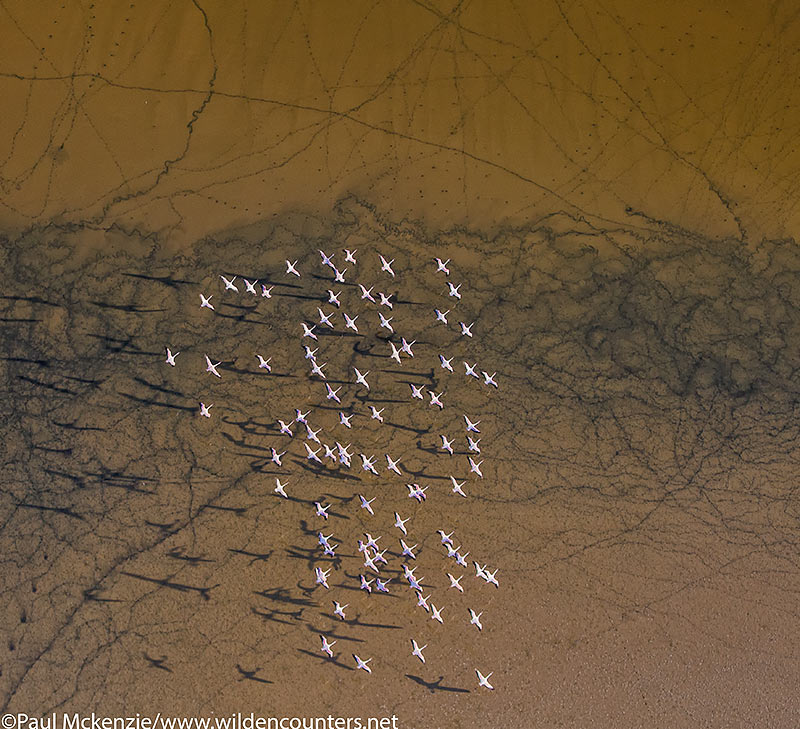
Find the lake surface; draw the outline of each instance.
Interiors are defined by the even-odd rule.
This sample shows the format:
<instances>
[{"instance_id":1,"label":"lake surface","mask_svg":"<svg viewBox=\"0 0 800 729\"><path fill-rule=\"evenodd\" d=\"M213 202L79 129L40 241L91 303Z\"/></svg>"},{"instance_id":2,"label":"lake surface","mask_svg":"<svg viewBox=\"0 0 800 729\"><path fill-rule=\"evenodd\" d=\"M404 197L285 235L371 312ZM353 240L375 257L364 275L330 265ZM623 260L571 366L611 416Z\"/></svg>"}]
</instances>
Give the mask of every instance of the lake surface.
<instances>
[{"instance_id":1,"label":"lake surface","mask_svg":"<svg viewBox=\"0 0 800 729\"><path fill-rule=\"evenodd\" d=\"M0 191L3 435L0 704L4 712L132 714L397 717L399 727L796 727L798 720L798 434L800 307L797 195L797 17L791 4L609 3L210 3L0 4L4 42L0 54ZM277 428L304 409L323 440L376 456L380 475L306 458L306 430L295 423L291 440ZM444 610L442 626L421 609L403 577L394 511L407 518L425 591ZM390 595L358 591L363 533L382 537ZM470 567L449 560L436 530L453 531ZM302 344L318 347L328 380L312 377ZM468 450L463 415L480 423L480 455ZM393 309L361 299L359 283L391 295ZM342 310L359 317L355 333L328 299L327 289L342 290ZM475 577L473 559L497 569L498 589ZM316 535L334 533L339 559L325 560ZM465 374L464 361L497 376L497 389ZM399 365L387 356L402 337L417 341ZM243 277L274 288L270 299L244 291ZM314 566L331 567L329 592L314 584ZM428 486L424 503L408 498L406 481ZM347 271L337 286L318 249ZM403 478L385 470L385 453L402 459ZM354 385L353 366L370 373L371 391ZM371 676L356 669L351 653L373 658ZM331 661L319 650L321 633L337 641ZM411 655L411 637L426 645L424 665ZM454 456L441 452L442 433L457 437ZM492 674L493 693L479 687L475 669ZM344 623L333 616L332 600L350 604ZM325 382L341 388L341 405L326 399ZM332 331L319 322L318 308L335 312ZM303 337L300 322L315 323L318 343ZM465 481L466 499L452 493L450 475ZM373 516L359 506L359 493L376 498ZM273 493L276 477L289 483L287 501ZM449 587L448 572L463 576L464 594ZM315 515L314 500L331 505L327 522ZM470 472L467 456L483 459L482 478ZM219 275L236 276L239 292L226 291ZM469 607L483 613L480 633L469 622ZM220 365L220 380L206 371L205 354ZM301 278L286 275L285 259L297 260ZM385 408L383 425L370 417L369 404ZM437 272L434 257L449 259L450 276ZM258 368L256 353L272 357L271 372ZM443 410L430 406L428 392L443 393ZM379 254L393 260L394 277L381 270ZM164 362L166 346L179 352L174 369ZM269 459L272 448L289 451L280 466ZM351 431L340 424L340 411L355 413ZM199 402L213 403L212 418L199 417ZM424 402L412 398L411 384L424 385ZM447 280L460 285L461 300L448 295ZM453 358L453 373L440 367L439 354ZM433 309L451 310L447 327Z\"/></svg>"}]
</instances>

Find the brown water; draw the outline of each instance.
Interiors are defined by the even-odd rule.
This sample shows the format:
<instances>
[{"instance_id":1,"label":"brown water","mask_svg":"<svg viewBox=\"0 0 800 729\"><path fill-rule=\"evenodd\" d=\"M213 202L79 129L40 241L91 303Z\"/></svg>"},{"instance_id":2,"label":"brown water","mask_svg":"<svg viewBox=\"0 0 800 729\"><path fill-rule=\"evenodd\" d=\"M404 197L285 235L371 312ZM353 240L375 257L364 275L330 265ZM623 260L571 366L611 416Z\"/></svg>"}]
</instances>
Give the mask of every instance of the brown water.
<instances>
[{"instance_id":1,"label":"brown water","mask_svg":"<svg viewBox=\"0 0 800 729\"><path fill-rule=\"evenodd\" d=\"M380 716L396 714L401 727L793 727L798 725L798 394L800 327L796 123L798 25L792 4L584 3L221 3L39 4L1 2L0 222L2 229L3 454L1 707L11 712L59 712ZM365 336L319 338L331 380L352 380L350 366L368 370L391 423L379 428L349 383L343 403L357 412L352 434L337 424L337 410L314 409L313 424L369 453L391 453L430 490L422 506L407 498L403 481L341 470L307 471L301 442L280 437L274 424L303 403L330 405L301 355L299 320L313 320L331 276L319 265L318 247L343 260L345 247L359 249L344 292ZM356 592L356 538L370 530L396 551L393 511L411 517L420 568L446 623L433 623L394 576L391 597ZM439 432L460 432L462 413L481 418L484 479L468 478L466 500L450 494L448 475L466 462L434 454ZM392 364L372 310L359 301L355 280L397 293L394 329L418 341L415 358ZM464 596L450 589L436 528L454 529L470 556L499 569L497 591L466 572ZM310 503L324 496L334 514L326 526L342 544L329 591L312 590L318 523ZM272 300L223 293L219 273L275 282ZM408 380L447 392L442 413L410 401ZM463 377L462 358L499 372L497 391ZM448 258L464 299L449 300L432 256ZM337 638L335 663L318 652L320 631ZM219 382L203 371L205 353L224 361ZM330 599L351 603L346 624L332 620ZM373 675L353 671L352 651L372 658ZM450 331L434 323L432 307L453 308ZM255 369L256 350L273 355L273 377ZM273 495L275 473L289 479L292 501ZM357 507L363 491L379 497L375 518ZM395 259L395 281L380 273L377 252ZM410 655L410 637L428 645L425 666ZM478 688L474 669L493 673L494 693ZM456 354L453 376L437 367L439 351ZM281 469L269 462L269 447L291 448ZM299 259L300 281L284 277L284 258ZM481 634L468 624L468 606L484 612ZM457 336L458 320L476 321L474 339ZM210 421L196 416L199 399L216 403ZM200 291L214 294L215 313L198 308ZM163 363L165 345L182 352L174 369Z\"/></svg>"}]
</instances>

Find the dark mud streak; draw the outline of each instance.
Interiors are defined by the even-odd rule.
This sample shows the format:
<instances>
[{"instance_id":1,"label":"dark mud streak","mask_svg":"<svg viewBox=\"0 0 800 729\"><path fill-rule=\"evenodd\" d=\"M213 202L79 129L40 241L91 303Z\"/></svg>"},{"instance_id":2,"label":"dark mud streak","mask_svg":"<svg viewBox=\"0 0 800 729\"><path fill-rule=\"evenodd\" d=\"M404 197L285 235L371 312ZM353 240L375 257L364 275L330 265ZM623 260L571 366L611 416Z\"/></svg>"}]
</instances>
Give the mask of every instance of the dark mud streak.
<instances>
[{"instance_id":1,"label":"dark mud streak","mask_svg":"<svg viewBox=\"0 0 800 729\"><path fill-rule=\"evenodd\" d=\"M672 230L650 235L633 251L622 231L559 229L545 226L511 229L492 239L472 236L470 251L451 263L468 294L460 309L478 322L475 340L466 341L432 322L433 299L422 309L395 305L397 330L429 343L397 373L426 372L429 361L447 394L445 411L411 403L404 377L374 368L375 396L387 392L395 427L380 428L366 416L352 433L336 426L338 408L314 410L316 425L376 456L388 452L429 481L431 497L412 522L426 588L442 591L443 565L435 532L454 505L463 510L457 530L477 560L498 565L505 585L523 575L522 560L539 574L561 565L585 574L610 550L634 550L644 559L657 551L687 565L666 584L645 577L640 595L612 585L595 600L623 613L660 610L678 596L699 589L714 576L763 574L781 568L788 580L800 579L793 551L799 542L794 482L780 473L795 467L799 420L800 253L792 241L765 241L754 251ZM286 641L307 615L262 607L264 601L327 608L332 591L312 590L313 564L327 565L316 542L316 527L333 528L346 574L331 585L359 601L355 539L371 527L352 492L373 493L375 481L363 472L314 467L301 479L303 430L290 442L271 425L301 403L324 404L322 383L301 377L277 385L241 374L254 367L248 323L202 318L183 304L183 289L163 284L158 269L209 292L221 265L279 273L278 265L255 259L250 245L233 240L206 240L177 265L149 252L99 260L62 274L55 291L81 291L58 308L26 300L22 293L42 286L48 272L28 266L26 260L47 261L53 240L37 232L7 256L20 294L6 297L5 314L30 305L42 318L19 335L4 337L6 391L22 380L32 385L23 410L8 414L3 433L15 479L1 491L8 510L0 534L4 565L19 571L2 589L7 603L31 606L24 628L6 625L19 657L4 669L4 711L40 689L30 677L78 633L97 605L137 625L84 652L75 669L84 672L126 640L149 656L166 653L145 639L159 624L135 619L139 605L168 606L167 592L202 591L220 583L207 597L182 603L189 626L218 604L243 619L248 615L288 633L270 634L270 640ZM339 250L357 229L404 261L403 286L422 302L438 293L429 258L465 233L441 230L434 243L410 222L393 223L351 197L329 221L331 247ZM439 432L457 433L464 413L481 420L485 479L467 478L467 500L449 494L449 476L466 477L465 456L443 457L435 447ZM294 315L278 301L257 302L274 325L258 343L289 371L305 371ZM369 595L370 618L347 619L348 628L392 632L407 628L393 604L411 607L399 574L390 581L391 596ZM88 551L99 556L77 579L74 598L49 605L30 593L31 586L60 579L71 560ZM52 402L32 376L45 353L65 375L103 384ZM272 495L274 474L251 474L252 452L232 453L232 444L257 450L297 448L285 457L288 503ZM199 398L211 385L219 410L240 413L205 423L186 404L175 410L136 392ZM463 375L436 371L439 350L499 372L497 392ZM139 317L91 303L110 299L111 290L136 306L159 306L177 315ZM326 351L330 370L345 375L366 356L331 343ZM186 671L183 656L197 642L178 631L169 652L170 677ZM412 513L400 477L390 491L378 493L384 510ZM287 244L308 271L316 267L314 242L297 233ZM233 364L216 383L203 371L202 354L217 351ZM262 565L268 576L255 596L237 596L236 586ZM176 589L131 593L119 574L132 574ZM316 524L311 503L319 498L342 505L327 525ZM43 705L64 705L83 696L77 682L71 691L52 690ZM166 367L159 347L178 339L178 369ZM461 676L420 684L432 690L461 690ZM25 637L43 615L53 624L45 635ZM377 276L364 249L364 278ZM64 522L87 523L87 532L72 531ZM707 539L718 544L719 553L706 554ZM87 429L65 431L64 421ZM55 326L63 312L69 327ZM791 603L775 607L794 615ZM60 465L69 450L71 468ZM325 288L325 279L304 285Z\"/></svg>"},{"instance_id":2,"label":"dark mud streak","mask_svg":"<svg viewBox=\"0 0 800 729\"><path fill-rule=\"evenodd\" d=\"M195 0L190 0L201 15L205 29L208 35L209 54L212 67L207 90L201 92L203 97L200 103L191 113L191 117L186 124L187 131L183 148L175 157L165 160L162 168L151 183L135 191L113 197L104 204L101 213L92 221L95 225L103 222L111 209L120 203L143 196L154 190L169 173L171 168L185 159L189 151L195 126L213 97L216 79L219 69L214 47L214 38L207 14L201 5ZM127 179L123 184L128 185Z\"/></svg>"},{"instance_id":3,"label":"dark mud streak","mask_svg":"<svg viewBox=\"0 0 800 729\"><path fill-rule=\"evenodd\" d=\"M718 182L713 180L706 171L680 154L669 142L653 120L603 61L597 53L576 29L564 9L560 0L553 0L566 26L582 47L590 54L597 64L607 75L629 102L631 106L641 117L658 138L663 148L675 159L693 170L704 180L708 187L727 211L735 222L739 235L739 240L743 242L747 240L747 235L742 221L735 210L735 202L723 193Z\"/></svg>"},{"instance_id":4,"label":"dark mud streak","mask_svg":"<svg viewBox=\"0 0 800 729\"><path fill-rule=\"evenodd\" d=\"M29 77L21 74L0 72L0 76L33 81L57 81L74 76L98 79L112 87L163 94L203 94L204 98L197 112L201 111L212 97L267 104L304 111L316 112L329 117L328 124L334 119L344 120L373 131L442 151L453 153L505 173L545 193L567 207L565 211L575 215L578 220L593 220L600 223L619 224L624 223L596 215L578 205L556 190L544 185L525 173L494 161L469 150L392 129L363 120L354 115L358 107L344 111L253 95L246 95L214 90L213 85L209 91L191 88L178 88L168 89L123 83L109 79L98 73L81 72L67 76L39 76ZM144 195L153 190L172 165L184 158L188 151L191 133L191 126L196 120L195 116L187 125L189 132L184 150L176 159L166 161L155 182L139 191L114 197L103 206L102 213L86 222L92 226L101 225L113 207L121 202ZM301 150L275 165L284 166L299 154ZM172 195L182 192L195 192L204 188L177 189ZM264 174L262 169L252 175ZM304 149L310 146L312 138ZM314 136L321 134L321 129Z\"/></svg>"}]
</instances>

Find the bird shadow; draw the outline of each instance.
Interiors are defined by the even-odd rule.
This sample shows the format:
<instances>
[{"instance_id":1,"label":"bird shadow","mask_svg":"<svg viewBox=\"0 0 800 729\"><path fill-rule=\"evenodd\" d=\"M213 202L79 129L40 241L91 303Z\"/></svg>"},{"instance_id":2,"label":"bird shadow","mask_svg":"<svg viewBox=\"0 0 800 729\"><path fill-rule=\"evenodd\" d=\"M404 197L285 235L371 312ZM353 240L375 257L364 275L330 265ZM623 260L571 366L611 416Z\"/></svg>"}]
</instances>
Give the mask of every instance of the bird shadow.
<instances>
[{"instance_id":1,"label":"bird shadow","mask_svg":"<svg viewBox=\"0 0 800 729\"><path fill-rule=\"evenodd\" d=\"M170 409L186 411L196 411L197 407L160 402L151 398L144 398L124 392L119 392L118 394L125 398L144 405L161 407Z\"/></svg>"},{"instance_id":2,"label":"bird shadow","mask_svg":"<svg viewBox=\"0 0 800 729\"><path fill-rule=\"evenodd\" d=\"M0 357L0 360L11 362L23 363L28 364L34 364L46 368L50 368L50 361L45 359L36 359L21 357L8 356L6 357Z\"/></svg>"},{"instance_id":3,"label":"bird shadow","mask_svg":"<svg viewBox=\"0 0 800 729\"><path fill-rule=\"evenodd\" d=\"M251 565L258 561L267 561L271 556L273 552L260 553L247 551L242 549L228 548L229 552L251 558L249 564Z\"/></svg>"},{"instance_id":4,"label":"bird shadow","mask_svg":"<svg viewBox=\"0 0 800 729\"><path fill-rule=\"evenodd\" d=\"M178 397L184 397L184 393L150 382L139 376L134 376L133 380L145 387L161 393Z\"/></svg>"},{"instance_id":5,"label":"bird shadow","mask_svg":"<svg viewBox=\"0 0 800 729\"><path fill-rule=\"evenodd\" d=\"M399 430L407 431L412 432L419 436L425 435L430 432L430 428L415 428L411 426L402 425L397 423L386 421L385 424L389 427Z\"/></svg>"},{"instance_id":6,"label":"bird shadow","mask_svg":"<svg viewBox=\"0 0 800 729\"><path fill-rule=\"evenodd\" d=\"M24 375L18 375L17 378L35 386L76 397L79 393L73 390L40 380Z\"/></svg>"},{"instance_id":7,"label":"bird shadow","mask_svg":"<svg viewBox=\"0 0 800 729\"><path fill-rule=\"evenodd\" d=\"M223 423L232 425L247 433L262 435L266 435L272 433L277 434L279 431L277 424L271 422L267 423L262 422L248 418L244 420L237 420L231 416L227 415L222 418Z\"/></svg>"},{"instance_id":8,"label":"bird shadow","mask_svg":"<svg viewBox=\"0 0 800 729\"><path fill-rule=\"evenodd\" d=\"M166 672L172 673L172 669L164 665L164 661L166 661L168 657L156 658L152 657L145 652L144 651L143 655L145 659L149 662L152 668L156 668L162 670Z\"/></svg>"},{"instance_id":9,"label":"bird shadow","mask_svg":"<svg viewBox=\"0 0 800 729\"><path fill-rule=\"evenodd\" d=\"M155 276L138 273L122 272L122 275L125 276L160 283L177 289L179 285L198 285L197 281L178 279L167 276Z\"/></svg>"},{"instance_id":10,"label":"bird shadow","mask_svg":"<svg viewBox=\"0 0 800 729\"><path fill-rule=\"evenodd\" d=\"M154 308L152 309L144 308L134 304L119 304L101 301L90 301L89 303L99 308L121 311L138 314L145 313L161 313L167 310L163 308Z\"/></svg>"},{"instance_id":11,"label":"bird shadow","mask_svg":"<svg viewBox=\"0 0 800 729\"><path fill-rule=\"evenodd\" d=\"M206 601L210 600L210 591L219 586L219 584L203 587L174 582L167 579L149 577L144 575L127 571L122 571L119 573L129 577L143 581L180 592L192 592L197 594Z\"/></svg>"},{"instance_id":12,"label":"bird shadow","mask_svg":"<svg viewBox=\"0 0 800 729\"><path fill-rule=\"evenodd\" d=\"M300 598L291 596L286 588L273 588L254 592L253 594L275 602L304 606L309 606L318 607L319 605L316 601L305 598Z\"/></svg>"},{"instance_id":13,"label":"bird shadow","mask_svg":"<svg viewBox=\"0 0 800 729\"><path fill-rule=\"evenodd\" d=\"M72 482L78 488L83 488L86 484L87 474L81 475L50 468L44 468L43 471L49 475L63 478Z\"/></svg>"},{"instance_id":14,"label":"bird shadow","mask_svg":"<svg viewBox=\"0 0 800 729\"><path fill-rule=\"evenodd\" d=\"M24 301L37 304L41 304L57 308L63 305L47 300L43 299L37 296L1 295L0 299L12 301Z\"/></svg>"},{"instance_id":15,"label":"bird shadow","mask_svg":"<svg viewBox=\"0 0 800 729\"><path fill-rule=\"evenodd\" d=\"M287 292L280 294L282 297L313 301L320 301L324 300L321 297L307 294L303 294Z\"/></svg>"},{"instance_id":16,"label":"bird shadow","mask_svg":"<svg viewBox=\"0 0 800 729\"><path fill-rule=\"evenodd\" d=\"M435 681L426 681L420 677L410 674L405 674L406 677L418 684L427 688L431 693L435 693L437 691L461 693L470 693L470 689L461 688L453 686L446 686L441 683L445 677L441 676Z\"/></svg>"},{"instance_id":17,"label":"bird shadow","mask_svg":"<svg viewBox=\"0 0 800 729\"><path fill-rule=\"evenodd\" d=\"M308 522L304 519L300 519L299 526L303 533L309 536L317 536L319 530L315 528L309 526ZM310 503L308 500L303 503Z\"/></svg>"},{"instance_id":18,"label":"bird shadow","mask_svg":"<svg viewBox=\"0 0 800 729\"><path fill-rule=\"evenodd\" d=\"M155 522L146 519L142 522L147 526L158 529L160 532L161 530L163 536L169 536L178 532L178 528L175 528L176 522L163 523Z\"/></svg>"},{"instance_id":19,"label":"bird shadow","mask_svg":"<svg viewBox=\"0 0 800 729\"><path fill-rule=\"evenodd\" d=\"M271 285L282 288L293 289L298 289L302 290L303 286L300 284L291 283L275 281L268 281L269 285ZM280 294L280 296L288 296L288 294Z\"/></svg>"},{"instance_id":20,"label":"bird shadow","mask_svg":"<svg viewBox=\"0 0 800 729\"><path fill-rule=\"evenodd\" d=\"M261 669L260 667L250 671L243 668L237 663L236 668L241 676L241 680L249 680L264 684L273 684L273 681L259 677L256 675Z\"/></svg>"},{"instance_id":21,"label":"bird shadow","mask_svg":"<svg viewBox=\"0 0 800 729\"><path fill-rule=\"evenodd\" d=\"M298 652L308 655L322 661L336 666L346 670L353 671L353 668L342 663L335 658L324 655L320 655L318 654L303 648L297 648Z\"/></svg>"},{"instance_id":22,"label":"bird shadow","mask_svg":"<svg viewBox=\"0 0 800 729\"><path fill-rule=\"evenodd\" d=\"M328 639L342 640L345 641L361 643L365 642L364 639L354 637L343 634L336 633L335 630L323 630L316 628L310 624L305 625L309 631L318 635L324 635ZM336 619L339 622L343 622L347 623L350 621L340 621Z\"/></svg>"},{"instance_id":23,"label":"bird shadow","mask_svg":"<svg viewBox=\"0 0 800 729\"><path fill-rule=\"evenodd\" d=\"M155 353L143 351L133 344L133 337L128 337L127 339L114 337L106 335L91 333L87 333L87 337L99 340L103 345L107 351L114 353L121 353L124 349L126 354L135 354L144 355L150 357Z\"/></svg>"},{"instance_id":24,"label":"bird shadow","mask_svg":"<svg viewBox=\"0 0 800 729\"><path fill-rule=\"evenodd\" d=\"M235 513L238 516L244 516L250 508L248 507L235 507L213 504L209 502L200 506L199 512L207 509L212 510Z\"/></svg>"},{"instance_id":25,"label":"bird shadow","mask_svg":"<svg viewBox=\"0 0 800 729\"><path fill-rule=\"evenodd\" d=\"M247 448L256 451L267 452L271 451L268 447L247 443L244 438L237 438L229 433L224 431L220 434L232 444L240 448Z\"/></svg>"},{"instance_id":26,"label":"bird shadow","mask_svg":"<svg viewBox=\"0 0 800 729\"><path fill-rule=\"evenodd\" d=\"M406 370L386 369L379 370L384 373L401 375L407 378L412 377L419 378L430 381L434 385L436 381L433 370L423 372ZM411 384L408 379L402 379L397 381L398 382ZM414 384L418 384L416 381Z\"/></svg>"},{"instance_id":27,"label":"bird shadow","mask_svg":"<svg viewBox=\"0 0 800 729\"><path fill-rule=\"evenodd\" d=\"M294 459L293 462L299 467L315 475L342 480L361 481L361 479L351 474L345 473L339 470L329 470L324 467L310 467L306 461L298 459Z\"/></svg>"},{"instance_id":28,"label":"bird shadow","mask_svg":"<svg viewBox=\"0 0 800 729\"><path fill-rule=\"evenodd\" d=\"M59 422L54 420L50 422L57 427L71 430L82 431L96 431L103 432L107 430L106 428L97 426L80 426L73 423Z\"/></svg>"},{"instance_id":29,"label":"bird shadow","mask_svg":"<svg viewBox=\"0 0 800 729\"><path fill-rule=\"evenodd\" d=\"M103 603L105 602L110 603L124 602L122 599L106 597L101 596L97 594L99 588L94 588L90 588L83 591L83 596L85 600Z\"/></svg>"},{"instance_id":30,"label":"bird shadow","mask_svg":"<svg viewBox=\"0 0 800 729\"><path fill-rule=\"evenodd\" d=\"M54 507L22 501L14 501L13 504L18 507L25 508L42 512L57 513L79 520L86 521L85 517L79 513L68 507Z\"/></svg>"},{"instance_id":31,"label":"bird shadow","mask_svg":"<svg viewBox=\"0 0 800 729\"><path fill-rule=\"evenodd\" d=\"M285 551L288 558L302 560L307 562L309 568L313 567L315 563L323 562L322 563L330 564L337 570L341 568L341 563L342 557L338 555L334 557L324 556L319 556L317 548L312 549L299 547L291 544Z\"/></svg>"},{"instance_id":32,"label":"bird shadow","mask_svg":"<svg viewBox=\"0 0 800 729\"><path fill-rule=\"evenodd\" d=\"M221 307L225 307L236 310L241 311L245 313L249 313L253 312L257 310L257 304L250 305L246 304L236 304L228 302L223 301L220 305Z\"/></svg>"},{"instance_id":33,"label":"bird shadow","mask_svg":"<svg viewBox=\"0 0 800 729\"><path fill-rule=\"evenodd\" d=\"M212 563L217 561L215 559L205 558L198 555L186 555L180 547L174 547L166 553L167 556L173 559L184 561L191 566L196 566L202 563Z\"/></svg>"},{"instance_id":34,"label":"bird shadow","mask_svg":"<svg viewBox=\"0 0 800 729\"><path fill-rule=\"evenodd\" d=\"M428 473L425 466L419 471L415 471L409 468L404 466L404 470L411 476L415 478L423 478L435 480L443 480L447 481L450 477L447 475L440 475Z\"/></svg>"},{"instance_id":35,"label":"bird shadow","mask_svg":"<svg viewBox=\"0 0 800 729\"><path fill-rule=\"evenodd\" d=\"M281 619L280 617L275 617L278 615L282 615L283 613L273 610L262 610L255 607L251 607L251 613L263 619L286 625L292 625L294 621Z\"/></svg>"},{"instance_id":36,"label":"bird shadow","mask_svg":"<svg viewBox=\"0 0 800 729\"><path fill-rule=\"evenodd\" d=\"M270 322L247 318L248 311L244 311L238 314L226 314L219 311L215 314L221 318L225 318L239 322L268 327L273 327Z\"/></svg>"}]
</instances>

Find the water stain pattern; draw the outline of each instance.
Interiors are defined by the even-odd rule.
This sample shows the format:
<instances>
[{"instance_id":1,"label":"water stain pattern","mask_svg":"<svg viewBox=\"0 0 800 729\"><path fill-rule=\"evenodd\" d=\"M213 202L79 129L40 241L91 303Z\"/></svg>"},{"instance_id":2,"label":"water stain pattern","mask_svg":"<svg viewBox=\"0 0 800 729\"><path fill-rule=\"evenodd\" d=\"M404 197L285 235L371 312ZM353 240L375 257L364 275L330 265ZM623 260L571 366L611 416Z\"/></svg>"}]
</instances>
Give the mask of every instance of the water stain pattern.
<instances>
[{"instance_id":1,"label":"water stain pattern","mask_svg":"<svg viewBox=\"0 0 800 729\"><path fill-rule=\"evenodd\" d=\"M699 687L750 692L742 721L765 716L764 685L750 688L684 664L699 654L720 672L733 655L738 678L774 669L777 697L791 674L794 643L785 627L795 616L798 291L790 275L800 264L793 242L764 242L756 251L664 230L647 238L620 230L595 229L562 215L529 229L470 239L461 231L442 231L433 249L452 260L466 291L463 312L479 323L467 356L497 371L501 387L489 396L478 382L453 391L455 410L482 415L482 445L492 444L483 482L469 482L469 499L452 496L434 449L436 430L410 405L405 375L387 374L388 347L381 349L380 376L397 387L387 402L392 421L418 431L373 431L363 443L376 453L415 454L403 464L433 477L431 498L414 514L415 532L424 534L422 572L440 592L447 588L438 538L433 532L449 523L478 556L500 567L503 589L480 593L489 629L476 637L463 624L428 642L427 666L441 666L442 686L474 689L468 677L479 658L492 664L506 698L424 688L441 674L418 676L399 626L427 631L428 616L406 602L370 599L357 603L356 629L341 640L363 641L374 648L379 674L367 677L376 696L392 697L391 710L413 725L433 711L444 726L508 716L517 700L543 721L562 715L563 703L582 687L590 697L620 690L615 680L672 682L673 698L650 690L658 701L652 710L631 698L640 716L676 715L701 700ZM273 495L269 445L279 443L276 419L321 389L303 370L295 292L285 282L284 251L300 259L301 270L318 267L317 244L361 249L373 240L395 259L406 300L395 307L408 328L416 321L421 347L432 348L425 363L413 361L415 381L440 386L436 344L460 353L459 335L441 340L428 302L437 280L428 234L410 223L395 224L355 199L292 234L290 222L274 226L261 242L209 239L178 259L161 256L153 242L118 236L100 258L74 261L70 246L78 247L83 232L31 234L22 247L4 250L16 284L4 295L4 633L10 637L3 668L6 707L101 705L109 711L137 704L145 697L173 711L235 710L236 705L293 710L303 689L287 676L301 674L315 685L311 713L336 711L343 701L369 715L372 698L358 698L365 685L302 653L317 650L317 630L344 632L332 617L327 594L310 589L317 537L310 502L300 507ZM297 480L301 498L314 500L324 492L340 516L335 531L346 545L372 525L353 495L365 487L347 479ZM217 271L275 281L282 296L250 304L217 291L216 315L200 309L197 291L222 290ZM213 378L204 371L201 352L218 352L224 379L214 383L215 418L196 417L197 403ZM330 348L332 372L353 364L356 346L366 358L375 342ZM377 489L385 504L409 502L398 484ZM274 357L272 374L258 374L253 352L262 349ZM572 675L577 666L605 665L607 675ZM181 351L176 369L163 364L163 346ZM256 669L263 682L243 681L239 671ZM698 671L694 690L681 683L686 672ZM347 561L334 584L351 584ZM377 277L378 265L364 263L364 278ZM577 704L589 719L594 701Z\"/></svg>"}]
</instances>

